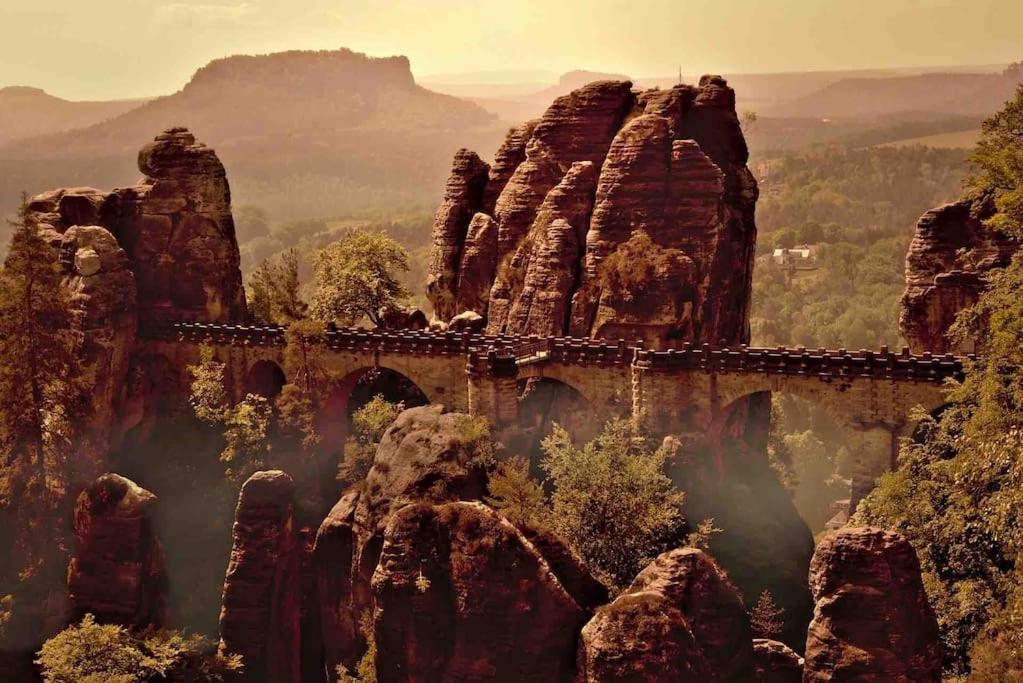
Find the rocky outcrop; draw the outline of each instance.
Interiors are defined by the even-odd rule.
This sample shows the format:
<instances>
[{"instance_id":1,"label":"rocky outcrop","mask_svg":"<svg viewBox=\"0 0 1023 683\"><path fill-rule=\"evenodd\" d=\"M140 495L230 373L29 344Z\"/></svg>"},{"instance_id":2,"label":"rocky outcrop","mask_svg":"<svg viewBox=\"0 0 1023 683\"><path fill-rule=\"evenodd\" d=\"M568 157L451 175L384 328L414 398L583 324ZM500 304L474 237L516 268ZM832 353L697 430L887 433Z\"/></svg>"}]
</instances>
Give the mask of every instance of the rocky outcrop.
<instances>
[{"instance_id":1,"label":"rocky outcrop","mask_svg":"<svg viewBox=\"0 0 1023 683\"><path fill-rule=\"evenodd\" d=\"M786 645L775 640L763 639L753 639L753 649L754 683L802 683L804 659Z\"/></svg>"},{"instance_id":2,"label":"rocky outcrop","mask_svg":"<svg viewBox=\"0 0 1023 683\"><path fill-rule=\"evenodd\" d=\"M34 196L28 204L27 219L54 248L64 273L75 323L82 336L81 361L91 398L81 437L82 463L96 463L129 430L153 415L155 400L149 389L168 392L168 368L153 365L166 360L149 356L136 342L139 326L151 321L242 322L246 311L226 173L217 155L182 128L166 130L140 152L138 162L144 177L137 185L108 192L91 188L62 188ZM80 473L87 481L96 475L95 466Z\"/></svg>"},{"instance_id":3,"label":"rocky outcrop","mask_svg":"<svg viewBox=\"0 0 1023 683\"><path fill-rule=\"evenodd\" d=\"M78 357L87 379L90 398L88 413L81 431L80 465L86 458L97 465L110 446L109 440L120 433L119 416L116 409L124 402L131 355L136 339L137 317L136 283L127 255L107 228L91 225L73 225L59 239L59 258L65 273L63 285L69 294L69 302L75 327L82 334ZM58 234L48 229L45 233Z\"/></svg>"},{"instance_id":4,"label":"rocky outcrop","mask_svg":"<svg viewBox=\"0 0 1023 683\"><path fill-rule=\"evenodd\" d=\"M372 582L376 602L375 625L377 680L382 682L472 680L561 681L572 679L576 634L588 616L562 585L538 550L512 525L482 503L458 502L441 505L411 504L395 514L387 528L382 552Z\"/></svg>"},{"instance_id":5,"label":"rocky outcrop","mask_svg":"<svg viewBox=\"0 0 1023 683\"><path fill-rule=\"evenodd\" d=\"M486 491L486 478L482 470L472 464L473 452L460 436L459 421L465 416L444 412L443 406L432 405L407 410L401 413L382 438L366 480L342 496L321 525L315 542L313 564L318 580L327 669L333 672L340 663L353 671L364 648L364 640L358 626L365 613L372 613L373 601L370 583L380 557L385 531L393 514L408 504L480 499Z\"/></svg>"},{"instance_id":6,"label":"rocky outcrop","mask_svg":"<svg viewBox=\"0 0 1023 683\"><path fill-rule=\"evenodd\" d=\"M33 197L28 206L30 222L41 228L63 234L75 226L103 226L116 238L117 245L126 252L136 285L139 317L143 320L190 320L206 322L239 322L245 317L245 305L226 170L213 150L200 143L184 128L171 128L139 151L138 166L144 177L137 185L107 192L90 188L59 189Z\"/></svg>"},{"instance_id":7,"label":"rocky outcrop","mask_svg":"<svg viewBox=\"0 0 1023 683\"><path fill-rule=\"evenodd\" d=\"M425 313L418 308L391 304L380 309L379 314L381 323L380 327L384 329L396 329L419 330L425 329L430 325Z\"/></svg>"},{"instance_id":8,"label":"rocky outcrop","mask_svg":"<svg viewBox=\"0 0 1023 683\"><path fill-rule=\"evenodd\" d=\"M220 651L243 656L244 669L237 680L255 683L298 683L301 679L300 651L301 589L299 570L300 564L300 548L293 516L295 491L291 477L279 470L255 472L242 486L235 515L232 551L225 578L220 623Z\"/></svg>"},{"instance_id":9,"label":"rocky outcrop","mask_svg":"<svg viewBox=\"0 0 1023 683\"><path fill-rule=\"evenodd\" d=\"M810 583L816 605L807 638L804 681L862 681L866 680L919 682L941 680L941 654L937 625L922 584L918 559L910 543L899 534L866 527L847 527L825 538L818 547L811 564Z\"/></svg>"},{"instance_id":10,"label":"rocky outcrop","mask_svg":"<svg viewBox=\"0 0 1023 683\"><path fill-rule=\"evenodd\" d=\"M161 626L164 620L167 583L164 553L153 527L154 508L157 503L156 496L129 480L116 474L104 474L79 494L74 510L75 549L68 568L68 587L72 621L77 622L88 613L94 615L99 622L117 624L132 627Z\"/></svg>"},{"instance_id":11,"label":"rocky outcrop","mask_svg":"<svg viewBox=\"0 0 1023 683\"><path fill-rule=\"evenodd\" d=\"M906 288L902 298L900 325L903 335L914 352L975 351L977 340L972 340L963 348L957 348L947 334L959 311L974 304L987 285L986 274L993 269L1006 266L1020 246L1016 239L984 224L996 212L991 198L986 196L968 196L962 200L939 207L924 214L919 221L906 258Z\"/></svg>"},{"instance_id":12,"label":"rocky outcrop","mask_svg":"<svg viewBox=\"0 0 1023 683\"><path fill-rule=\"evenodd\" d=\"M490 167L473 152L461 148L456 154L453 169L447 184L443 202L436 212L433 234L433 243L426 289L436 316L446 322L459 311L455 310L455 296L459 273L460 262L469 222L482 207L483 193L487 183Z\"/></svg>"},{"instance_id":13,"label":"rocky outcrop","mask_svg":"<svg viewBox=\"0 0 1023 683\"><path fill-rule=\"evenodd\" d=\"M500 151L478 202L475 187L463 191L467 153L459 151L436 226L431 282L449 283L429 293L438 318L445 321L461 310L473 310L487 318L487 332L647 339L652 345L665 346L681 341L738 342L748 341L748 308L755 228L753 211L758 189L745 164L748 154L734 107L734 94L721 77L704 77L698 87L679 86L667 91L633 92L629 81L595 82L557 99L539 120L512 130ZM494 265L489 296L480 281ZM475 215L451 208L480 206ZM496 224L496 258L493 251L492 223ZM458 263L451 256L457 252L466 256ZM479 247L481 233L486 236L485 248ZM449 306L452 296L461 306Z\"/></svg>"},{"instance_id":14,"label":"rocky outcrop","mask_svg":"<svg viewBox=\"0 0 1023 683\"><path fill-rule=\"evenodd\" d=\"M736 681L752 680L753 651L749 619L738 592L709 556L697 549L685 548L664 553L642 571L628 588L610 604L599 609L582 631L578 655L578 680L593 683L624 680L647 681L687 680Z\"/></svg>"}]
</instances>

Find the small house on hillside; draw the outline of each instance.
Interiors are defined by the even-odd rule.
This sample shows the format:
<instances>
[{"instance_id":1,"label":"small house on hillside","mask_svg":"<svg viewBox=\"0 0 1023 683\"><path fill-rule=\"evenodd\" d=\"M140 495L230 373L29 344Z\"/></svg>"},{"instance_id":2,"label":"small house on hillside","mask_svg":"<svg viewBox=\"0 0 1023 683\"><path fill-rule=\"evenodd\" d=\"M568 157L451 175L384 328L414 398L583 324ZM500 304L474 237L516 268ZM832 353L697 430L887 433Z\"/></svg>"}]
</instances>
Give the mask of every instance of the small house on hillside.
<instances>
[{"instance_id":1,"label":"small house on hillside","mask_svg":"<svg viewBox=\"0 0 1023 683\"><path fill-rule=\"evenodd\" d=\"M774 250L771 256L772 262L777 266L793 268L797 270L812 270L818 268L818 245L798 245L790 249L784 248L778 248Z\"/></svg>"}]
</instances>

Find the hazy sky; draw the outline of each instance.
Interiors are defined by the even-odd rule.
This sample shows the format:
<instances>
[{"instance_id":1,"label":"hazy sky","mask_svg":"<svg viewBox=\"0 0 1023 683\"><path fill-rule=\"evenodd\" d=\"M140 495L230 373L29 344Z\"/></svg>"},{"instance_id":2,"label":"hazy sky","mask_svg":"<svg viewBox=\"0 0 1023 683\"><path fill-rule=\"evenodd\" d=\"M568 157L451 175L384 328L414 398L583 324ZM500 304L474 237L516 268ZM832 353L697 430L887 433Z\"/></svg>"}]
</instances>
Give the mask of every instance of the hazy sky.
<instances>
[{"instance_id":1,"label":"hazy sky","mask_svg":"<svg viewBox=\"0 0 1023 683\"><path fill-rule=\"evenodd\" d=\"M735 72L994 63L1023 60L1023 0L0 0L0 85L38 85L56 95L76 99L127 97L169 93L181 87L195 70L213 58L240 53L263 53L290 49L347 47L374 55L406 54L416 75L503 69L538 69L559 72L575 68L624 72L636 77L670 75L682 64L686 72Z\"/></svg>"}]
</instances>

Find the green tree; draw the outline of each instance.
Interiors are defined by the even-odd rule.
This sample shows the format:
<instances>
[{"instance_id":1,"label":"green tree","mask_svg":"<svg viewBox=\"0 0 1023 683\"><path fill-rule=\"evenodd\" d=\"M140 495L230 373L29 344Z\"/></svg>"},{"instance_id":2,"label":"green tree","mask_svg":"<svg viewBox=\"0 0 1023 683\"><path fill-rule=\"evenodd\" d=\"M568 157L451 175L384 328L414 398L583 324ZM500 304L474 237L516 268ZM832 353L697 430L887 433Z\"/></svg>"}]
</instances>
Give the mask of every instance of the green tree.
<instances>
[{"instance_id":1,"label":"green tree","mask_svg":"<svg viewBox=\"0 0 1023 683\"><path fill-rule=\"evenodd\" d=\"M552 525L554 530L573 546L603 580L616 589L626 586L646 563L661 553L682 542L684 526L681 510L683 495L663 472L668 453L660 449L654 449L627 421L615 420L608 423L600 434L581 448L575 446L567 432L557 424L542 443L542 465L552 488Z\"/></svg>"},{"instance_id":2,"label":"green tree","mask_svg":"<svg viewBox=\"0 0 1023 683\"><path fill-rule=\"evenodd\" d=\"M975 306L961 314L951 333L960 338L984 339L984 353L967 366L964 381L949 385L949 405L939 418L921 414L917 437L901 449L897 471L882 477L876 490L862 502L855 520L898 530L910 539L919 554L926 587L941 629L948 674L963 675L975 667L978 680L1015 680L1023 662L1019 641L1023 544L1023 353L1019 341L1023 335L1023 255L1017 253L1008 267L990 277L990 287ZM980 182L997 191L999 214L993 224L1019 236L1021 223L1013 200L1001 201L1023 188L1023 176L1010 173L1023 157L1023 137L1019 136L1022 97L1018 97L987 123L974 161L984 170Z\"/></svg>"},{"instance_id":3,"label":"green tree","mask_svg":"<svg viewBox=\"0 0 1023 683\"><path fill-rule=\"evenodd\" d=\"M489 495L485 502L515 525L531 525L536 526L546 524L546 518L550 511L541 485L530 476L528 460L519 455L500 462L496 470L489 479L488 487Z\"/></svg>"},{"instance_id":4,"label":"green tree","mask_svg":"<svg viewBox=\"0 0 1023 683\"><path fill-rule=\"evenodd\" d=\"M286 325L305 318L309 308L300 295L299 258L297 250L290 249L274 257L263 261L251 275L247 289L249 301L249 311L255 321L266 323L274 323Z\"/></svg>"},{"instance_id":5,"label":"green tree","mask_svg":"<svg viewBox=\"0 0 1023 683\"><path fill-rule=\"evenodd\" d=\"M311 308L312 315L323 322L338 322L352 326L367 317L375 326L381 323L379 312L385 306L398 303L408 298L411 294L399 277L409 270L409 256L402 246L386 235L354 229L349 231L340 239L318 252L315 263L315 285Z\"/></svg>"},{"instance_id":6,"label":"green tree","mask_svg":"<svg viewBox=\"0 0 1023 683\"><path fill-rule=\"evenodd\" d=\"M19 648L37 641L42 607L51 592L61 590L69 541L64 519L69 510L69 488L79 476L72 454L75 422L83 410L85 381L80 372L78 353L80 341L66 291L61 285L61 275L56 252L28 222L24 202L17 222L13 223L9 250L0 273L0 545L6 549L0 558L0 594L3 598L4 642Z\"/></svg>"},{"instance_id":7,"label":"green tree","mask_svg":"<svg viewBox=\"0 0 1023 683\"><path fill-rule=\"evenodd\" d=\"M249 394L235 406L229 403L225 388L225 365L215 360L213 349L204 346L200 351L200 363L189 368L193 379L191 385L191 404L196 417L204 422L223 428L224 446L219 457L225 466L225 473L229 480L236 482L243 481L254 472L266 466L273 447L270 435L273 417L272 405L265 397Z\"/></svg>"},{"instance_id":8,"label":"green tree","mask_svg":"<svg viewBox=\"0 0 1023 683\"><path fill-rule=\"evenodd\" d=\"M784 609L778 606L769 590L764 590L760 595L756 604L750 614L750 624L755 637L771 639L779 635L784 628Z\"/></svg>"},{"instance_id":9,"label":"green tree","mask_svg":"<svg viewBox=\"0 0 1023 683\"><path fill-rule=\"evenodd\" d=\"M242 671L240 656L218 654L214 643L199 635L186 635L175 631L150 629L136 634L121 626L97 624L92 615L86 615L80 623L69 627L46 642L41 648L37 661L45 683L141 683L152 681L171 683L214 683L224 681L228 675Z\"/></svg>"},{"instance_id":10,"label":"green tree","mask_svg":"<svg viewBox=\"0 0 1023 683\"><path fill-rule=\"evenodd\" d=\"M385 400L383 396L378 394L353 414L351 422L354 434L346 440L342 460L338 467L338 480L341 485L346 487L364 479L371 468L377 447L384 433L405 407L400 403L393 403Z\"/></svg>"},{"instance_id":11,"label":"green tree","mask_svg":"<svg viewBox=\"0 0 1023 683\"><path fill-rule=\"evenodd\" d=\"M1014 98L999 112L983 123L981 137L971 157L975 170L972 182L977 189L993 192L998 212L990 221L992 225L1004 231L1018 234L1023 221L1023 84L1017 90Z\"/></svg>"}]
</instances>

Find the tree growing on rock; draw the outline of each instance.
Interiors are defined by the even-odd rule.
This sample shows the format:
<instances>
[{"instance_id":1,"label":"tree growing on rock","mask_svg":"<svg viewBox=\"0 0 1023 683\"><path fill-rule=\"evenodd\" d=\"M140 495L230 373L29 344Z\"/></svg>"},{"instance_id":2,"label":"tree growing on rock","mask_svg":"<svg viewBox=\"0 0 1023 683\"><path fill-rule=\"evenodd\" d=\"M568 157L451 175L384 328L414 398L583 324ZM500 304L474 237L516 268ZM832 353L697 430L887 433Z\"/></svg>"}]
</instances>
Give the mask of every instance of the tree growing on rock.
<instances>
[{"instance_id":1,"label":"tree growing on rock","mask_svg":"<svg viewBox=\"0 0 1023 683\"><path fill-rule=\"evenodd\" d=\"M602 579L614 588L620 589L628 584L648 561L684 541L684 525L681 509L683 495L663 472L668 453L661 449L655 449L626 421L612 420L598 436L580 448L573 443L567 431L558 425L542 442L543 458L541 464L553 489L551 500L553 529L572 545Z\"/></svg>"},{"instance_id":2,"label":"tree growing on rock","mask_svg":"<svg viewBox=\"0 0 1023 683\"><path fill-rule=\"evenodd\" d=\"M525 525L541 526L545 524L547 515L550 512L542 486L529 475L529 461L519 455L500 462L494 474L490 477L488 485L489 495L486 502L515 525Z\"/></svg>"},{"instance_id":3,"label":"tree growing on rock","mask_svg":"<svg viewBox=\"0 0 1023 683\"><path fill-rule=\"evenodd\" d=\"M949 387L949 405L938 418L921 413L917 436L901 448L897 470L882 477L876 490L861 503L854 521L896 530L909 538L919 554L925 586L941 631L946 673L957 677L971 673L971 680L1013 680L1023 669L1023 649L1018 645L1019 624L1023 623L1022 576L1019 559L1023 541L1023 354L1019 342L1023 332L1023 254L1017 253L1007 267L989 276L990 286L974 307L964 310L949 333L959 340L984 339L984 352L967 364L964 380ZM981 140L973 157L981 172L974 181L981 189L994 190L998 212L991 223L1012 234L1023 237L1023 88L1004 110L985 123Z\"/></svg>"},{"instance_id":4,"label":"tree growing on rock","mask_svg":"<svg viewBox=\"0 0 1023 683\"><path fill-rule=\"evenodd\" d=\"M769 590L764 590L760 595L756 604L750 613L750 624L755 636L761 638L774 639L784 630L784 609L778 606Z\"/></svg>"},{"instance_id":5,"label":"tree growing on rock","mask_svg":"<svg viewBox=\"0 0 1023 683\"><path fill-rule=\"evenodd\" d=\"M351 422L354 434L345 441L343 458L338 467L338 481L344 488L364 479L372 465L377 446L384 433L404 408L404 404L388 402L383 396L378 394L353 414Z\"/></svg>"},{"instance_id":6,"label":"tree growing on rock","mask_svg":"<svg viewBox=\"0 0 1023 683\"><path fill-rule=\"evenodd\" d=\"M317 254L315 262L315 287L310 309L313 316L322 321L353 325L366 318L376 326L381 325L380 309L400 303L410 297L410 292L399 277L409 270L409 255L401 245L386 235L353 229Z\"/></svg>"}]
</instances>

